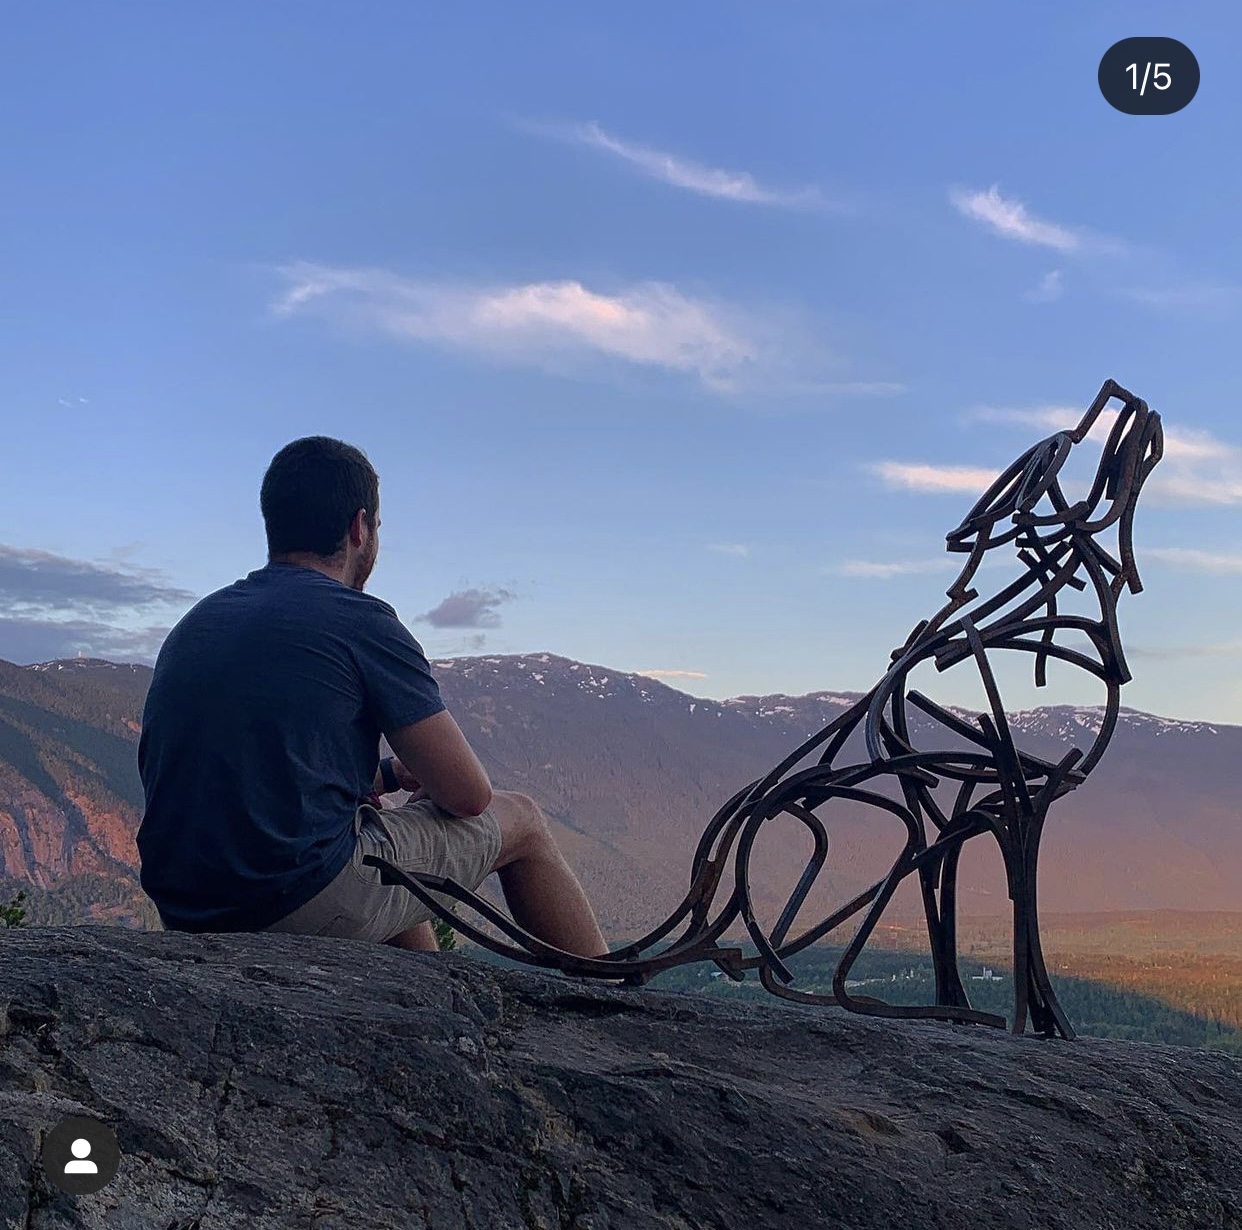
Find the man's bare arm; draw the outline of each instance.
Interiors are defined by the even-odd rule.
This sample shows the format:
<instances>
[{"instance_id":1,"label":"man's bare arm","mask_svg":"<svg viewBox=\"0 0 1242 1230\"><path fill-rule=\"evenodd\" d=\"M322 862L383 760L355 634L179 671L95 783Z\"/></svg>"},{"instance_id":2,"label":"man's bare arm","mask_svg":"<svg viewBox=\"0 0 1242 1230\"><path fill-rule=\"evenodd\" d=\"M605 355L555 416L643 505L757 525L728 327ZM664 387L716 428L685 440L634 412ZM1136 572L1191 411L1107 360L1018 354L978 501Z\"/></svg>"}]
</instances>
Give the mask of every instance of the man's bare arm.
<instances>
[{"instance_id":1,"label":"man's bare arm","mask_svg":"<svg viewBox=\"0 0 1242 1230\"><path fill-rule=\"evenodd\" d=\"M428 798L455 816L477 816L491 804L492 787L484 769L454 718L446 709L434 715L386 734L389 743L398 759L421 784Z\"/></svg>"}]
</instances>

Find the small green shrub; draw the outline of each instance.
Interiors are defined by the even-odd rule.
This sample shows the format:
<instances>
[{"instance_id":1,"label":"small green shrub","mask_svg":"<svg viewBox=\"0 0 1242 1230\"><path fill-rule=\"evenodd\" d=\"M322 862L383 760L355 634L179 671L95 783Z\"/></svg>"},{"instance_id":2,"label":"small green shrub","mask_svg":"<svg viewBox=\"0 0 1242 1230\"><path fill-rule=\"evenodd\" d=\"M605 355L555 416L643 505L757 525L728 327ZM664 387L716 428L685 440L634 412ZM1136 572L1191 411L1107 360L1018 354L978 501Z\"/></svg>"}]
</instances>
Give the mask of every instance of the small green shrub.
<instances>
[{"instance_id":1,"label":"small green shrub","mask_svg":"<svg viewBox=\"0 0 1242 1230\"><path fill-rule=\"evenodd\" d=\"M0 926L7 927L19 927L24 925L26 914L26 910L23 903L26 899L25 891L19 891L16 896L8 903L0 906Z\"/></svg>"},{"instance_id":2,"label":"small green shrub","mask_svg":"<svg viewBox=\"0 0 1242 1230\"><path fill-rule=\"evenodd\" d=\"M436 917L431 920L439 951L451 951L457 948L457 936L452 926L442 919Z\"/></svg>"}]
</instances>

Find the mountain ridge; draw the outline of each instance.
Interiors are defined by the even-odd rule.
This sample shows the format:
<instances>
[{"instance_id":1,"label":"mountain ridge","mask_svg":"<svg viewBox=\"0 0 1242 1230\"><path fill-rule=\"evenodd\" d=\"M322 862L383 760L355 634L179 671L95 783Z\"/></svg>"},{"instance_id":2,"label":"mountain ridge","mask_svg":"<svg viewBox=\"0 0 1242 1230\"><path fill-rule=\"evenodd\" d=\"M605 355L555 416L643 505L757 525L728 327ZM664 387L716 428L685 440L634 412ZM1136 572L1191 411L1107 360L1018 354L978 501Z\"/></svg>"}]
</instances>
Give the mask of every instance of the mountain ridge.
<instances>
[{"instance_id":1,"label":"mountain ridge","mask_svg":"<svg viewBox=\"0 0 1242 1230\"><path fill-rule=\"evenodd\" d=\"M538 799L612 934L634 933L667 915L682 898L698 838L717 809L742 786L767 772L861 695L824 689L796 696L780 693L715 700L693 696L650 676L544 652L436 659L431 663L447 702L498 788L522 790ZM153 913L136 889L134 836L143 806L135 746L151 667L96 659L61 659L24 666L0 662L0 879L60 894L76 882L76 913L57 915L58 921L101 917L87 893L107 899L106 917L149 924ZM1126 708L1119 719L1113 744L1087 782L1054 806L1041 855L1041 908L1053 912L1239 908L1242 843L1232 776L1242 753L1242 727L1177 720ZM885 874L900 836L873 813L828 805L834 852L806 918ZM777 910L804 865L804 830L776 816L757 844L751 874L763 911ZM1023 748L1051 756L1095 735L1100 709L1081 705L1052 705L1016 712L1011 718ZM1004 913L1009 904L996 852L976 840L963 859L961 907L964 913ZM898 899L898 912L917 904Z\"/></svg>"},{"instance_id":2,"label":"mountain ridge","mask_svg":"<svg viewBox=\"0 0 1242 1230\"><path fill-rule=\"evenodd\" d=\"M753 702L772 702L790 700L823 702L847 707L862 698L864 692L824 689L803 693L743 693L720 700L687 693L642 671L628 671L573 659L547 651L533 653L474 655L427 659L436 671L452 669L462 663L517 664L523 668L532 660L542 663L561 662L573 667L604 673L601 684L614 677L659 688L678 695L697 705L743 706ZM0 660L0 665L36 672L69 669L87 671L107 670L151 675L153 667L140 663L118 663L90 657L78 657L21 665ZM1118 717L1151 721L1169 729L1190 729L1215 734L1221 729L1242 729L1242 724L1168 717L1121 704ZM1006 711L1011 721L1051 714L1098 715L1105 711L1104 705L1051 704ZM971 718L977 711L966 707L947 704L943 707L958 716Z\"/></svg>"}]
</instances>

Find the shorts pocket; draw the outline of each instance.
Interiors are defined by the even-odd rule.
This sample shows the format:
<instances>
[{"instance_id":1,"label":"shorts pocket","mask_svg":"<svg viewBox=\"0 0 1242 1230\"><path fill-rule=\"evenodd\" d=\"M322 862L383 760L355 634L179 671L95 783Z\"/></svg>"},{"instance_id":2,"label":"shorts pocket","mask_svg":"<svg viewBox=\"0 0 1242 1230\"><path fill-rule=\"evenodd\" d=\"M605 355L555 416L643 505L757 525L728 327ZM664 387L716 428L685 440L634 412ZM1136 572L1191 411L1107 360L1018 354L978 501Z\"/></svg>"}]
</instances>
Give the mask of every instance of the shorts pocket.
<instances>
[{"instance_id":1,"label":"shorts pocket","mask_svg":"<svg viewBox=\"0 0 1242 1230\"><path fill-rule=\"evenodd\" d=\"M387 833L382 826L368 821L359 830L355 849L351 859L350 865L355 877L369 886L377 886L381 884L380 869L363 861L366 856L374 855L396 864L395 850Z\"/></svg>"}]
</instances>

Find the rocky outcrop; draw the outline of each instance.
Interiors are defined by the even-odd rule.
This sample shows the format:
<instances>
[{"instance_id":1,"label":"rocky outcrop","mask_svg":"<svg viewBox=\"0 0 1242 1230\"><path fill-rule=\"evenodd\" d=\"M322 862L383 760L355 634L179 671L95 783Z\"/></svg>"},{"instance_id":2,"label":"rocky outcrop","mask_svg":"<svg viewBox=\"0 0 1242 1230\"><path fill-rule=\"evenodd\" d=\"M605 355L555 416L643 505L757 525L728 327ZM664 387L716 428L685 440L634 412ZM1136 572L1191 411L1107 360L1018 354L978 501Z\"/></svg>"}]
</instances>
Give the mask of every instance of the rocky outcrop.
<instances>
[{"instance_id":1,"label":"rocky outcrop","mask_svg":"<svg viewBox=\"0 0 1242 1230\"><path fill-rule=\"evenodd\" d=\"M643 989L601 987L541 973L504 970L453 954L414 954L349 941L285 936L192 936L95 927L0 932L0 1229L164 1230L413 1228L510 1230L733 1230L1046 1227L1050 1230L1242 1228L1242 1065L1224 1055L1087 1039L1063 1044L962 1027L882 1022L781 1004L749 1005ZM124 1156L115 1182L94 1196L70 1197L48 1186L37 1158L42 1136L62 1117L99 1116L115 1127Z\"/></svg>"}]
</instances>

